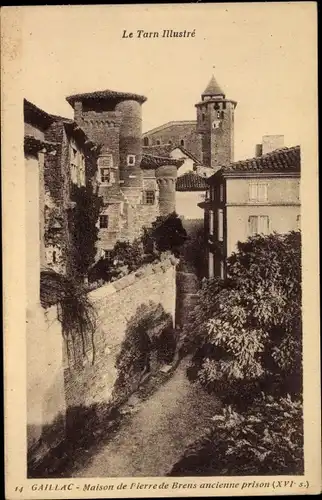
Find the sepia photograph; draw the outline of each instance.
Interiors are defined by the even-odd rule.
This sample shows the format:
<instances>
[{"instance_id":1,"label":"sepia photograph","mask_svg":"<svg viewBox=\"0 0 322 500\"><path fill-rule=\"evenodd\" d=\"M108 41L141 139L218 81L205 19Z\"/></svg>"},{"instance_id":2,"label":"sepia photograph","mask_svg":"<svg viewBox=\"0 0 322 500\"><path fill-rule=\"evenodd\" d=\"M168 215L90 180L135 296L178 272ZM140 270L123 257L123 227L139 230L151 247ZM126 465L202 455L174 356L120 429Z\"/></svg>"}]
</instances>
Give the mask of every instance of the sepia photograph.
<instances>
[{"instance_id":1,"label":"sepia photograph","mask_svg":"<svg viewBox=\"0 0 322 500\"><path fill-rule=\"evenodd\" d=\"M18 7L14 17L10 7L4 8L4 52L3 123L13 101L16 111L12 124L16 148L10 174L19 206L7 197L5 269L15 269L13 261L19 250L23 272L8 272L7 307L5 333L8 445L6 452L8 483L7 498L102 498L154 496L305 494L320 490L320 443L319 407L307 403L319 383L317 354L319 337L318 288L318 207L316 6L314 2L279 3L126 5ZM22 395L13 416L13 386ZM11 305L19 297L11 292L13 286L20 295L19 315ZM10 248L10 236L16 224L15 251ZM10 84L18 91L10 101ZM17 68L10 81L8 74L15 63Z\"/></svg>"}]
</instances>

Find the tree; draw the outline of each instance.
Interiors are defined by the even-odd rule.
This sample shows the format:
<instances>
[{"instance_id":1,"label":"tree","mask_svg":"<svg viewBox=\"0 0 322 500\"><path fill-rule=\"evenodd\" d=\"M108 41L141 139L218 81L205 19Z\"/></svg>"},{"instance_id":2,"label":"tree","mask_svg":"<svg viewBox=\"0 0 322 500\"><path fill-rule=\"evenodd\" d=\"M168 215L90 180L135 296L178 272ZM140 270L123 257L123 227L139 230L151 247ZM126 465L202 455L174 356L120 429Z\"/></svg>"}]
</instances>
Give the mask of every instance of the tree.
<instances>
[{"instance_id":1,"label":"tree","mask_svg":"<svg viewBox=\"0 0 322 500\"><path fill-rule=\"evenodd\" d=\"M227 260L228 279L224 280L216 279L204 281L199 297L199 302L190 316L191 322L186 333L186 344L195 349L194 359L190 375L197 378L208 390L226 390L229 385L235 384L237 397L241 396L240 391L247 392L245 383L260 383L258 390L264 387L284 393L288 391L299 394L301 390L302 360L301 285L301 240L299 231L282 235L256 236L243 243L238 243L238 251Z\"/></svg>"},{"instance_id":2,"label":"tree","mask_svg":"<svg viewBox=\"0 0 322 500\"><path fill-rule=\"evenodd\" d=\"M144 227L144 237L145 247L151 251L151 246L155 247L157 251L162 252L167 251L171 251L174 255L179 256L181 247L187 239L187 233L182 224L181 218L174 212L166 216L158 216L152 224L152 227L148 229Z\"/></svg>"}]
</instances>

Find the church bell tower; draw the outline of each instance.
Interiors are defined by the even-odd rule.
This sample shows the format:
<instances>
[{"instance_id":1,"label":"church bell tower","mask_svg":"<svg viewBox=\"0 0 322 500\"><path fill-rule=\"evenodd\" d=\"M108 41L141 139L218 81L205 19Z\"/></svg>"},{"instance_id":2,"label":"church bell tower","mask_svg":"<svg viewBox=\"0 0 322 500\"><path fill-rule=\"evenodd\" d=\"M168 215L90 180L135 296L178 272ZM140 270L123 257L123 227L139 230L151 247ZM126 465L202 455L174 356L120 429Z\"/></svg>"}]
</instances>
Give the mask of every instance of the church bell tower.
<instances>
[{"instance_id":1,"label":"church bell tower","mask_svg":"<svg viewBox=\"0 0 322 500\"><path fill-rule=\"evenodd\" d=\"M195 105L197 109L197 131L202 137L202 160L203 166L213 168L215 172L222 166L230 163L234 161L234 112L237 102L227 99L224 93L218 84L214 76L211 79L201 97L201 101Z\"/></svg>"}]
</instances>

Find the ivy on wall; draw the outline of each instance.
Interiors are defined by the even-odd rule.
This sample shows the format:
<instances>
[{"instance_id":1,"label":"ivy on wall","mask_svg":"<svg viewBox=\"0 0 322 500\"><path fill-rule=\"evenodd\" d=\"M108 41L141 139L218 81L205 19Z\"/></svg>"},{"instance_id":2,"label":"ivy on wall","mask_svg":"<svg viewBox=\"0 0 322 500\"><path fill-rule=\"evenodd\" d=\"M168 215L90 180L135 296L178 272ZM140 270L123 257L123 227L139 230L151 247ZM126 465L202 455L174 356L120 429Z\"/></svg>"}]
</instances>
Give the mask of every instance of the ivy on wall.
<instances>
[{"instance_id":1,"label":"ivy on wall","mask_svg":"<svg viewBox=\"0 0 322 500\"><path fill-rule=\"evenodd\" d=\"M96 250L96 242L98 238L98 231L97 222L102 204L102 200L93 190L92 186L80 187L72 186L71 198L75 204L74 208L68 209L68 224L70 236L70 242L71 262L72 274L80 278L84 278L87 274L88 270L95 260Z\"/></svg>"}]
</instances>

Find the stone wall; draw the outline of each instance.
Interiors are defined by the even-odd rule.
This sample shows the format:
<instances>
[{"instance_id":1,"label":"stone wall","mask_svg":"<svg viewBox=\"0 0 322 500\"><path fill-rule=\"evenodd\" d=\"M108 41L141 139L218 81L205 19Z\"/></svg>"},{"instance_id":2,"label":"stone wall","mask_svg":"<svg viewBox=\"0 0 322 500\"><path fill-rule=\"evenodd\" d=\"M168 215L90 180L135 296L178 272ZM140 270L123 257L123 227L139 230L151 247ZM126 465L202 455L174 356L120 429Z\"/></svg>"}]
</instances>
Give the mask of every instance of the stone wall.
<instances>
[{"instance_id":1,"label":"stone wall","mask_svg":"<svg viewBox=\"0 0 322 500\"><path fill-rule=\"evenodd\" d=\"M140 322L145 321L145 332L151 337L160 334L164 328L169 327L169 321L174 325L176 295L175 282L175 260L170 256L157 263L145 266L117 281L110 283L90 292L89 296L97 313L96 329L93 339L95 354L94 365L92 361L93 349L89 346L83 366L65 363L65 383L67 404L69 408L81 407L86 408L99 404L103 406L118 402L135 390L141 379L140 373L121 384L120 379L120 373L115 364L125 361L119 357L127 355L137 340L135 336L135 328Z\"/></svg>"},{"instance_id":2,"label":"stone wall","mask_svg":"<svg viewBox=\"0 0 322 500\"><path fill-rule=\"evenodd\" d=\"M27 444L29 460L29 464L38 462L47 454L48 450L58 445L65 438L65 415L66 411L63 370L63 340L60 323L57 317L57 308L53 306L45 310L40 304L27 308L26 327L27 363Z\"/></svg>"}]
</instances>

